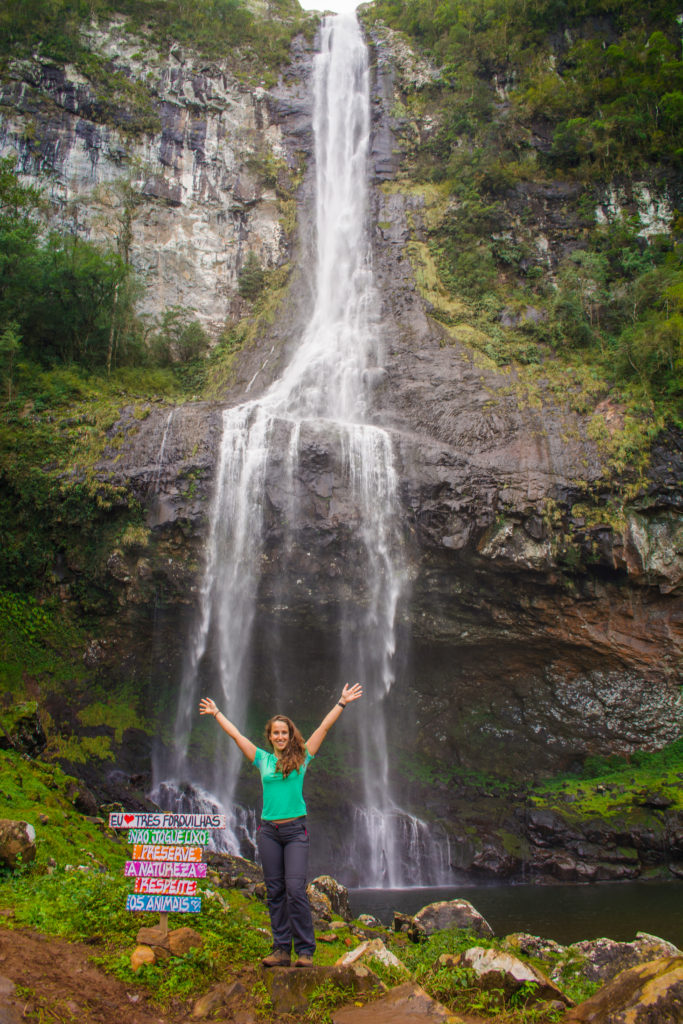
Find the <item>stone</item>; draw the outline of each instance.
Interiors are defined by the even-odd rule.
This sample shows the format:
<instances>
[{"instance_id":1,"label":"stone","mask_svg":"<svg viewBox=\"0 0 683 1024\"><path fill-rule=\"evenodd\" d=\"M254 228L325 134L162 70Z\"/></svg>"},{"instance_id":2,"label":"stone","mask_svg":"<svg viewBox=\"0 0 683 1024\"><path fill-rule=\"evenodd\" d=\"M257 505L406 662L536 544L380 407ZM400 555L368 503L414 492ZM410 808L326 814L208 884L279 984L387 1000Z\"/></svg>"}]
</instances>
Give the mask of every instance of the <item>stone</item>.
<instances>
[{"instance_id":1,"label":"stone","mask_svg":"<svg viewBox=\"0 0 683 1024\"><path fill-rule=\"evenodd\" d=\"M351 913L349 904L348 889L329 875L323 875L314 878L308 887L309 894L312 889L327 896L330 902L332 912L346 921L351 920Z\"/></svg>"},{"instance_id":2,"label":"stone","mask_svg":"<svg viewBox=\"0 0 683 1024\"><path fill-rule=\"evenodd\" d=\"M168 929L158 926L144 926L139 929L136 938L137 943L141 945L166 947L170 949L168 940L169 936Z\"/></svg>"},{"instance_id":3,"label":"stone","mask_svg":"<svg viewBox=\"0 0 683 1024\"><path fill-rule=\"evenodd\" d=\"M65 792L67 797L78 812L86 816L97 817L99 808L95 797L85 784L80 780L71 779L67 784Z\"/></svg>"},{"instance_id":4,"label":"stone","mask_svg":"<svg viewBox=\"0 0 683 1024\"><path fill-rule=\"evenodd\" d=\"M622 971L653 960L680 955L680 950L670 942L644 933L638 933L638 937L632 943L620 942L607 938L581 941L568 947L567 953L582 959L581 976L588 980L604 983L611 980Z\"/></svg>"},{"instance_id":5,"label":"stone","mask_svg":"<svg viewBox=\"0 0 683 1024\"><path fill-rule=\"evenodd\" d=\"M315 926L328 925L331 920L333 911L329 897L324 893L308 885L307 893L313 917Z\"/></svg>"},{"instance_id":6,"label":"stone","mask_svg":"<svg viewBox=\"0 0 683 1024\"><path fill-rule=\"evenodd\" d=\"M131 955L131 967L136 973L144 964L153 965L156 961L156 957L153 949L147 945L138 945Z\"/></svg>"},{"instance_id":7,"label":"stone","mask_svg":"<svg viewBox=\"0 0 683 1024\"><path fill-rule=\"evenodd\" d=\"M191 948L198 948L202 946L204 942L203 937L191 928L187 927L182 927L168 932L168 939L166 944L174 956L182 956L189 952Z\"/></svg>"},{"instance_id":8,"label":"stone","mask_svg":"<svg viewBox=\"0 0 683 1024\"><path fill-rule=\"evenodd\" d=\"M505 948L521 952L528 956L555 964L559 956L566 954L566 948L553 940L546 939L526 933L513 933L505 937L503 944Z\"/></svg>"},{"instance_id":9,"label":"stone","mask_svg":"<svg viewBox=\"0 0 683 1024\"><path fill-rule=\"evenodd\" d=\"M30 757L34 757L41 753L47 742L44 730L39 716L38 705L36 701L19 701L0 713L0 749L13 749Z\"/></svg>"},{"instance_id":10,"label":"stone","mask_svg":"<svg viewBox=\"0 0 683 1024\"><path fill-rule=\"evenodd\" d=\"M361 959L369 961L376 958L382 965L406 969L401 962L384 944L381 939L376 938L361 943L355 948L342 955L336 962L337 966L349 966Z\"/></svg>"},{"instance_id":11,"label":"stone","mask_svg":"<svg viewBox=\"0 0 683 1024\"><path fill-rule=\"evenodd\" d=\"M345 967L326 967L316 966L306 969L284 968L271 968L264 972L264 979L275 1013L304 1013L309 1007L308 999L312 992L322 984L328 982L341 988L349 990L356 996L384 991L385 987L376 975L362 965L356 965Z\"/></svg>"},{"instance_id":12,"label":"stone","mask_svg":"<svg viewBox=\"0 0 683 1024\"><path fill-rule=\"evenodd\" d=\"M12 869L22 864L26 864L35 860L36 854L36 836L34 827L27 822L8 819L0 819L0 863Z\"/></svg>"},{"instance_id":13,"label":"stone","mask_svg":"<svg viewBox=\"0 0 683 1024\"><path fill-rule=\"evenodd\" d=\"M0 999L0 1024L25 1024L25 1018L21 1012L16 1007L10 1003Z\"/></svg>"},{"instance_id":14,"label":"stone","mask_svg":"<svg viewBox=\"0 0 683 1024\"><path fill-rule=\"evenodd\" d=\"M474 973L479 987L485 990L496 989L502 990L507 998L514 996L523 989L525 993L525 1002L531 1003L539 1001L555 1000L567 1005L572 1005L571 1000L547 977L535 966L523 962L509 953L490 948L472 947L460 955L444 954L439 957L438 963L442 966L468 969Z\"/></svg>"},{"instance_id":15,"label":"stone","mask_svg":"<svg viewBox=\"0 0 683 1024\"><path fill-rule=\"evenodd\" d=\"M221 886L225 888L235 887L244 888L251 884L255 885L263 883L263 873L261 868L252 861L242 857L220 851L209 851L205 858L208 866L219 873Z\"/></svg>"},{"instance_id":16,"label":"stone","mask_svg":"<svg viewBox=\"0 0 683 1024\"><path fill-rule=\"evenodd\" d=\"M0 976L0 999L5 1000L13 995L16 990L16 985L14 981L9 978L4 976Z\"/></svg>"},{"instance_id":17,"label":"stone","mask_svg":"<svg viewBox=\"0 0 683 1024\"><path fill-rule=\"evenodd\" d=\"M368 914L359 914L358 919L359 923L366 927L370 927L374 928L383 926L377 918L372 915Z\"/></svg>"},{"instance_id":18,"label":"stone","mask_svg":"<svg viewBox=\"0 0 683 1024\"><path fill-rule=\"evenodd\" d=\"M432 998L419 986L411 982L394 988L386 995L365 1006L347 1006L332 1012L332 1024L461 1024L462 1019Z\"/></svg>"},{"instance_id":19,"label":"stone","mask_svg":"<svg viewBox=\"0 0 683 1024\"><path fill-rule=\"evenodd\" d=\"M195 1002L192 1011L192 1019L204 1019L215 1011L224 1007L229 1007L239 997L245 994L246 990L242 983L237 981L232 983L219 983L215 985Z\"/></svg>"},{"instance_id":20,"label":"stone","mask_svg":"<svg viewBox=\"0 0 683 1024\"><path fill-rule=\"evenodd\" d=\"M657 959L623 971L604 986L589 999L568 1011L562 1024L679 1024L683 1019L683 956Z\"/></svg>"},{"instance_id":21,"label":"stone","mask_svg":"<svg viewBox=\"0 0 683 1024\"><path fill-rule=\"evenodd\" d=\"M462 899L456 899L448 901L441 901L430 904L422 908L413 918L414 925L424 931L426 935L430 935L437 931L449 929L468 929L481 936L492 936L494 932L488 923L469 901Z\"/></svg>"}]
</instances>

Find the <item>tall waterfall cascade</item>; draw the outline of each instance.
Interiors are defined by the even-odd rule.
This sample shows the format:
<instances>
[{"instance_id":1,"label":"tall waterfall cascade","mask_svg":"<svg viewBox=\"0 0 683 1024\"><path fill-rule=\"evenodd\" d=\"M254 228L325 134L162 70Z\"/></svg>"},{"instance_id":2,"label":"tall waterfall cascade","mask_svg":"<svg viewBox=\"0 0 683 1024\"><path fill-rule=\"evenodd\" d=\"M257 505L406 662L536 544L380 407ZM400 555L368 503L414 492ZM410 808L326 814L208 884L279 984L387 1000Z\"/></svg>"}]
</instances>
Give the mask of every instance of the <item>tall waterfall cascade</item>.
<instances>
[{"instance_id":1,"label":"tall waterfall cascade","mask_svg":"<svg viewBox=\"0 0 683 1024\"><path fill-rule=\"evenodd\" d=\"M249 682L264 535L265 489L274 433L287 437L286 467L292 504L287 520L294 522L302 430L335 440L339 447L345 480L357 511L358 548L364 553L367 591L362 602L341 614L338 664L329 667L331 701L343 682L361 682L366 690L355 719L364 789L352 823L354 856L362 865L362 885L395 886L443 883L449 875L447 844L436 843L425 823L402 809L393 799L385 705L395 679L397 613L407 594L407 576L399 514L396 472L390 434L369 422L370 378L383 359L368 228L368 162L370 135L369 65L367 52L355 14L325 18L313 76L314 100L313 117L316 181L316 261L314 303L310 319L284 373L261 397L225 410L197 618L188 646L177 707L172 761L155 768L155 797L168 809L221 807L229 817L226 846L235 853L254 822L235 802L235 789L242 756L232 742L225 760L225 736L209 773L193 768L188 752L190 733L197 720L201 666L210 658L214 698L231 720L244 729L250 697ZM290 534L283 542L285 558L293 542ZM329 865L342 878L343 865Z\"/></svg>"}]
</instances>

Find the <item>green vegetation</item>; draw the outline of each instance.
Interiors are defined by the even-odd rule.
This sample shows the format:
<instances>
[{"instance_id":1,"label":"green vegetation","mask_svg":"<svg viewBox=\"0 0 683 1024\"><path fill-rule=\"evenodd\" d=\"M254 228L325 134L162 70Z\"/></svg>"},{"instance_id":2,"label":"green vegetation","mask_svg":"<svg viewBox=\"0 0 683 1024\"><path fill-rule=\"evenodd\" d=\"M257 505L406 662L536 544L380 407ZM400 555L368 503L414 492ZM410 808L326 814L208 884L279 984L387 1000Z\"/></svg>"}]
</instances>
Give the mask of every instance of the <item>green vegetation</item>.
<instances>
[{"instance_id":1,"label":"green vegetation","mask_svg":"<svg viewBox=\"0 0 683 1024\"><path fill-rule=\"evenodd\" d=\"M248 300L252 300L256 299L263 289L265 282L265 273L255 253L250 251L238 276L238 290L240 295Z\"/></svg>"},{"instance_id":2,"label":"green vegetation","mask_svg":"<svg viewBox=\"0 0 683 1024\"><path fill-rule=\"evenodd\" d=\"M267 911L264 902L237 889L217 889L215 875L202 884L202 912L198 915L170 915L170 928L190 926L203 937L202 947L133 972L129 961L140 925L149 923L149 916L126 912L124 899L132 884L122 873L127 847L105 827L74 813L69 801L71 781L58 770L0 754L0 788L12 814L35 822L40 851L37 862L12 872L0 871L0 907L11 912L4 918L6 928L37 928L41 933L89 943L97 965L121 978L131 989L143 988L161 1009L177 1006L177 999L195 999L217 983L239 976L250 985L249 999L263 1014L273 1014L264 981L254 978L251 969L271 947ZM501 990L483 994L474 984L470 971L438 963L442 954L456 955L473 946L505 948L500 940L482 938L470 932L458 930L438 933L418 945L380 927L375 931L406 967L387 967L375 959L368 965L389 987L412 979L454 1011L492 1017L500 1024L529 1024L554 1021L553 1015L518 998L506 1000ZM353 1000L353 993L326 980L313 991L304 1019L311 1024L327 1024L335 1007ZM315 961L322 965L334 964L347 949L357 946L363 937L354 924L342 927L339 921L335 930L322 934ZM584 985L571 962L567 987Z\"/></svg>"},{"instance_id":3,"label":"green vegetation","mask_svg":"<svg viewBox=\"0 0 683 1024\"><path fill-rule=\"evenodd\" d=\"M17 920L23 923L22 906L28 907L33 900L31 887L50 883L45 873L52 859L61 865L62 871L67 864L122 869L125 858L125 848L101 825L83 816L72 806L81 785L65 773L58 765L35 759L29 760L15 752L0 750L0 816L29 822L36 830L37 854L35 863L23 873L12 874L0 868L0 900L4 905L17 906ZM73 921L65 917L63 928L73 927ZM61 915L55 910L55 928ZM18 885L16 901L12 895Z\"/></svg>"},{"instance_id":4,"label":"green vegetation","mask_svg":"<svg viewBox=\"0 0 683 1024\"><path fill-rule=\"evenodd\" d=\"M111 600L102 584L103 556L117 543L130 547L142 536L142 514L122 489L95 476L94 465L107 448L112 455L125 436L115 428L123 405L134 405L134 415L141 420L149 413L149 399L175 402L204 389L212 362L206 358L209 339L191 310L172 306L155 325L135 312L140 289L125 254L70 236L46 233L40 193L18 182L13 159L0 160L0 547L0 563L4 588L44 595L55 590L54 566L58 554L75 575L69 590L86 614L103 610Z\"/></svg>"},{"instance_id":5,"label":"green vegetation","mask_svg":"<svg viewBox=\"0 0 683 1024\"><path fill-rule=\"evenodd\" d=\"M89 49L83 30L90 27L93 19L123 18L125 34L144 33L146 41L164 52L177 43L189 46L204 58L219 59L229 54L243 77L270 85L276 70L287 58L292 37L298 31L310 31L316 19L303 13L295 0L266 0L262 6L252 5L242 0L198 0L190 5L181 0L54 0L48 6L40 0L6 0L0 13L0 58L30 56L35 52L59 62L72 62L89 80L96 96L93 118L114 123L123 130L134 132L154 132L159 125L151 88L144 80L134 82Z\"/></svg>"},{"instance_id":6,"label":"green vegetation","mask_svg":"<svg viewBox=\"0 0 683 1024\"><path fill-rule=\"evenodd\" d=\"M683 156L682 120L677 112L683 97L683 68L677 8L667 0L655 4L541 0L378 0L363 16L400 30L440 68L435 80L419 87L406 81L403 108L404 179L388 187L423 195L425 234L407 247L421 290L448 337L476 351L478 358L511 373L511 388L522 403L541 404L548 396L586 413L608 394L623 416L623 426L611 433L596 423L596 439L615 472L641 473L652 438L668 423L683 423L683 277L681 221L674 207L677 169ZM653 212L659 197L669 196L659 214ZM421 129L426 115L434 126L427 135Z\"/></svg>"},{"instance_id":7,"label":"green vegetation","mask_svg":"<svg viewBox=\"0 0 683 1024\"><path fill-rule=\"evenodd\" d=\"M683 737L659 751L636 751L628 757L613 755L609 757L587 757L579 774L555 777L535 785L530 795L536 805L552 807L560 811L564 817L583 819L593 816L603 819L615 816L645 818L644 806L649 795L657 794L659 798L668 801L673 811L683 811Z\"/></svg>"}]
</instances>

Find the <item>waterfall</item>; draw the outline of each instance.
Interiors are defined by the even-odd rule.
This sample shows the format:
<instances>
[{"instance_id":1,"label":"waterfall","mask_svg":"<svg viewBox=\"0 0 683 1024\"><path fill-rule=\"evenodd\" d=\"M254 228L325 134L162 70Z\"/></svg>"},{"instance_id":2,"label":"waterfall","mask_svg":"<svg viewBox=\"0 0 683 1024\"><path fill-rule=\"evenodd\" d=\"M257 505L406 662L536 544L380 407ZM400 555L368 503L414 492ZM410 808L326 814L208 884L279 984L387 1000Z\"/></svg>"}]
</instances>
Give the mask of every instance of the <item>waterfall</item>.
<instances>
[{"instance_id":1,"label":"waterfall","mask_svg":"<svg viewBox=\"0 0 683 1024\"><path fill-rule=\"evenodd\" d=\"M369 376L381 363L382 351L368 227L368 164L370 133L369 70L367 52L355 14L325 18L314 68L314 133L316 180L316 263L314 303L310 319L284 373L263 396L223 412L223 432L215 482L197 622L187 649L175 724L173 763L155 769L156 797L165 807L180 806L195 791L197 801L223 807L231 820L225 844L237 853L246 827L233 803L241 755L231 743L228 762L214 757L210 777L195 778L191 755L198 700L208 679L218 705L242 729L247 711L254 624L264 538L265 486L274 433L286 438L285 471L289 481L289 521L296 514L296 474L300 464L302 428L338 443L345 481L358 516L357 540L364 555L366 590L341 616L339 662L333 680L363 683L365 694L357 714L364 793L354 821L354 841L363 853L363 884L395 886L445 881L448 866L423 872L424 865L437 863L427 825L400 809L392 794L384 703L394 684L397 613L406 596L407 579L391 436L369 422ZM281 554L285 560L293 551L293 537L286 527Z\"/></svg>"},{"instance_id":2,"label":"waterfall","mask_svg":"<svg viewBox=\"0 0 683 1024\"><path fill-rule=\"evenodd\" d=\"M165 450L176 408L172 408L168 413L165 423L160 447L157 459L152 487L153 494L159 493L161 475L164 465Z\"/></svg>"}]
</instances>

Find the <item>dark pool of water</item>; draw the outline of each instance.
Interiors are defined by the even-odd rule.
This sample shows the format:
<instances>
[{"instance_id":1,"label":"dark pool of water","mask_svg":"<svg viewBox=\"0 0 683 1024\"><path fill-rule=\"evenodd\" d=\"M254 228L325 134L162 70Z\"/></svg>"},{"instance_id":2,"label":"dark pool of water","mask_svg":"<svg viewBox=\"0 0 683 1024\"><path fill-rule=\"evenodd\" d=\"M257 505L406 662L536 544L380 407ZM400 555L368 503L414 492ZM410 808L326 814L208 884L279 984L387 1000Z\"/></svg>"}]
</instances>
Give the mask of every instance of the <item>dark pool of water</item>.
<instances>
[{"instance_id":1,"label":"dark pool of water","mask_svg":"<svg viewBox=\"0 0 683 1024\"><path fill-rule=\"evenodd\" d=\"M400 890L365 889L349 890L352 914L370 913L386 924L391 923L394 910L412 915L431 901L459 898L467 899L487 920L498 936L520 931L534 934L566 944L586 939L606 937L622 941L633 941L638 931L654 934L683 948L683 882L629 882L594 885L499 885L404 889Z\"/></svg>"}]
</instances>

